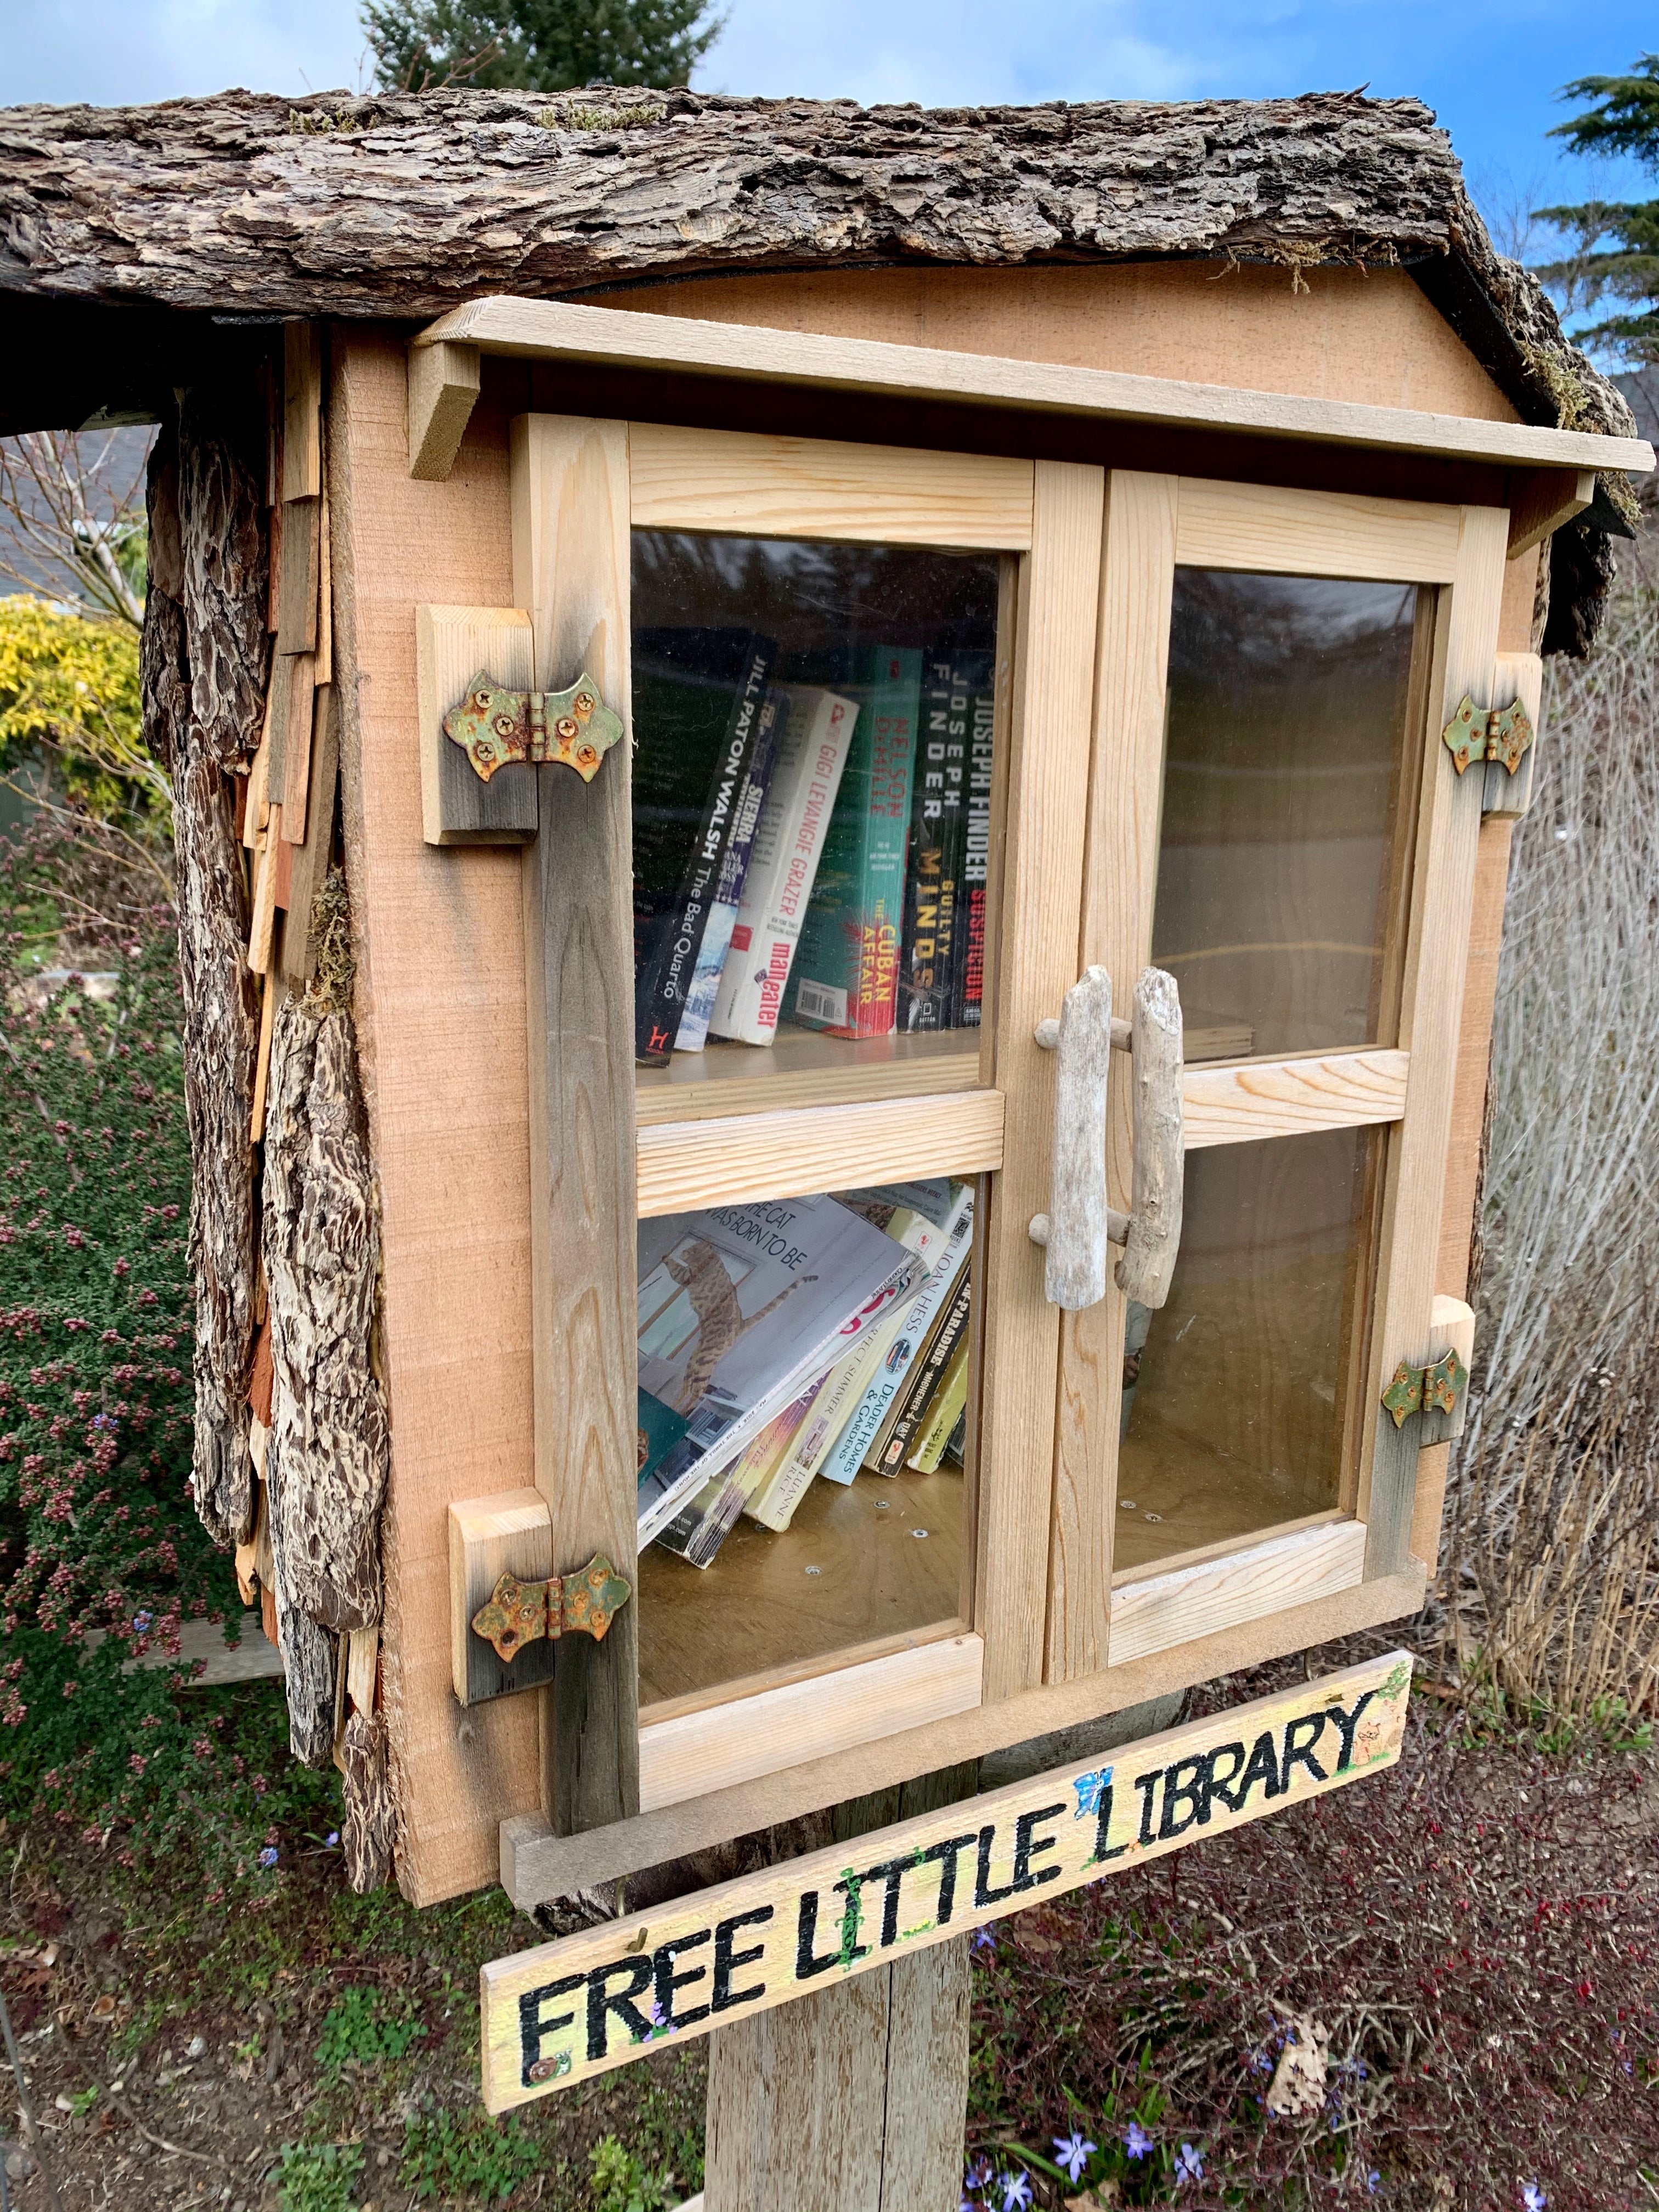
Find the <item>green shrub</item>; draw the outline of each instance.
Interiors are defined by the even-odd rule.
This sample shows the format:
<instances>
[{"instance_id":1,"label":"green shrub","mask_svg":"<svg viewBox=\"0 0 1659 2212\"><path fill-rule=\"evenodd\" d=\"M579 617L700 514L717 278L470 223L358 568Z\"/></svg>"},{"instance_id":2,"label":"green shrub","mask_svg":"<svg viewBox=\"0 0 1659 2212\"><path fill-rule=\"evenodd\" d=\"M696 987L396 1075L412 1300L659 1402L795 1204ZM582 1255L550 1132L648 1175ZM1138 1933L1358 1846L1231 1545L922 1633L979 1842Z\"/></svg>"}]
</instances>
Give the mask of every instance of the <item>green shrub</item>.
<instances>
[{"instance_id":1,"label":"green shrub","mask_svg":"<svg viewBox=\"0 0 1659 2212\"><path fill-rule=\"evenodd\" d=\"M191 1502L193 1308L187 1249L190 1183L175 939L161 914L151 914L98 957L117 976L114 998L100 1003L73 983L46 996L21 969L19 951L64 896L37 840L0 845L0 1809L14 1819L46 1818L102 1836L118 1826L125 1860L187 1844L207 1853L223 1874L264 1879L276 1863L282 1828L298 1818L322 1826L331 1785L307 1777L288 1759L282 1700L267 1682L233 1691L185 1690L192 1668L182 1663L123 1674L123 1662L150 1653L176 1654L186 1619L241 1620L230 1562L211 1547Z\"/></svg>"}]
</instances>

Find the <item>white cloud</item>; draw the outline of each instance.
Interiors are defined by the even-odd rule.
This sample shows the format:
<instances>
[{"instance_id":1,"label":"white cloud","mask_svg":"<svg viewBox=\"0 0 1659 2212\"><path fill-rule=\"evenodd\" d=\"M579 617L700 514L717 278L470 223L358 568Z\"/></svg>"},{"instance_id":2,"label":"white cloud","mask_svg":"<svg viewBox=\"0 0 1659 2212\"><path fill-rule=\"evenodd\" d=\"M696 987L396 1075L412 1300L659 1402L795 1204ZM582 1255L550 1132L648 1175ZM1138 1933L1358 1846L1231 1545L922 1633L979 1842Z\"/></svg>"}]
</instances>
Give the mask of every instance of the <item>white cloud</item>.
<instances>
[{"instance_id":1,"label":"white cloud","mask_svg":"<svg viewBox=\"0 0 1659 2212\"><path fill-rule=\"evenodd\" d=\"M234 86L295 94L357 84L363 42L351 0L3 0L3 40L0 43L0 103L89 101L97 104L137 103L218 91Z\"/></svg>"}]
</instances>

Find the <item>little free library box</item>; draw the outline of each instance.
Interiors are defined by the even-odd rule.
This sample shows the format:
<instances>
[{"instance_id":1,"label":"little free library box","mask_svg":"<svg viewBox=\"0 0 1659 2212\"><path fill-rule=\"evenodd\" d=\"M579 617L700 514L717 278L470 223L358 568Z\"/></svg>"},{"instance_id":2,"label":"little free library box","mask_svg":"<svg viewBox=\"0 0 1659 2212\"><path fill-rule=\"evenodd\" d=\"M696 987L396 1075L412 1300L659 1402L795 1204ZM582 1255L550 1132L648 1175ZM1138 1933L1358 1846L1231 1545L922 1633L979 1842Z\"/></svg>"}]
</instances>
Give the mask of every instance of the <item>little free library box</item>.
<instances>
[{"instance_id":1,"label":"little free library box","mask_svg":"<svg viewBox=\"0 0 1659 2212\"><path fill-rule=\"evenodd\" d=\"M1525 271L1495 254L1428 110L1361 98L932 112L592 87L574 94L215 99L136 111L12 110L0 135L1 430L155 422L143 658L148 735L173 773L198 1267L196 1499L282 1651L295 1753L343 1770L349 1874L428 1903L495 1881L526 1909L626 1879L625 1918L486 1975L486 2091L497 2108L628 2056L660 2027L713 2026L709 2204L793 2206L833 2172L838 2204L956 2203L969 1925L1025 1898L1360 1776L1397 1748L1405 1662L1115 1755L1103 1746L1169 1725L1191 1685L1416 1611L1436 1561L1445 1474L1474 1349L1467 1285L1507 857L1538 760L1541 655L1589 649L1649 447ZM777 2109L835 2046L848 2065L957 2069L902 2146ZM757 2059L808 2019L811 2064ZM1394 1731L1354 1752L1363 1692Z\"/></svg>"}]
</instances>

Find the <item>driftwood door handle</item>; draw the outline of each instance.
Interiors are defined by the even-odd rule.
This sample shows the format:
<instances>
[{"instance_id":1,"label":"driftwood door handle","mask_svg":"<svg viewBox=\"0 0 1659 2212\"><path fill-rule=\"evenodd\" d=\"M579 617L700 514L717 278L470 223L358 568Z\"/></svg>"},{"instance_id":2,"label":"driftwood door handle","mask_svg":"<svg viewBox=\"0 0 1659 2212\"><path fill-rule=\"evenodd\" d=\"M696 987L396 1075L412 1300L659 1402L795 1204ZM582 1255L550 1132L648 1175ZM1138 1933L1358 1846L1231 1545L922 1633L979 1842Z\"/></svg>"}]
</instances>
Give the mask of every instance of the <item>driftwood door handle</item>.
<instances>
[{"instance_id":1,"label":"driftwood door handle","mask_svg":"<svg viewBox=\"0 0 1659 2212\"><path fill-rule=\"evenodd\" d=\"M1112 1020L1110 981L1103 969L1092 966L1066 994L1061 1018L1040 1023L1035 1034L1039 1047L1057 1051L1051 1212L1031 1218L1030 1239L1046 1249L1045 1297L1063 1310L1079 1310L1097 1304L1105 1295L1108 1243L1123 1246L1115 1279L1127 1296L1151 1308L1161 1307L1167 1297L1181 1233L1184 1162L1182 1017L1176 982L1166 972L1148 967L1136 982L1130 1023ZM1129 1050L1133 1060L1133 1150L1132 1213L1126 1215L1109 1206L1106 1178L1106 1101L1110 1053L1114 1046Z\"/></svg>"},{"instance_id":2,"label":"driftwood door handle","mask_svg":"<svg viewBox=\"0 0 1659 2212\"><path fill-rule=\"evenodd\" d=\"M1048 1301L1070 1311L1090 1307L1104 1297L1109 1224L1106 1182L1106 1101L1112 1037L1110 978L1104 968L1092 967L1066 992L1060 1018L1039 1024L1035 1038L1040 1048L1056 1050L1051 1212L1035 1216L1028 1227L1032 1241L1046 1248L1044 1288Z\"/></svg>"},{"instance_id":3,"label":"driftwood door handle","mask_svg":"<svg viewBox=\"0 0 1659 2212\"><path fill-rule=\"evenodd\" d=\"M1135 987L1131 1022L1133 1070L1133 1204L1115 1280L1127 1297L1156 1310L1167 1300L1182 1227L1184 1167L1183 1029L1177 986L1169 973L1150 966L1143 970Z\"/></svg>"}]
</instances>

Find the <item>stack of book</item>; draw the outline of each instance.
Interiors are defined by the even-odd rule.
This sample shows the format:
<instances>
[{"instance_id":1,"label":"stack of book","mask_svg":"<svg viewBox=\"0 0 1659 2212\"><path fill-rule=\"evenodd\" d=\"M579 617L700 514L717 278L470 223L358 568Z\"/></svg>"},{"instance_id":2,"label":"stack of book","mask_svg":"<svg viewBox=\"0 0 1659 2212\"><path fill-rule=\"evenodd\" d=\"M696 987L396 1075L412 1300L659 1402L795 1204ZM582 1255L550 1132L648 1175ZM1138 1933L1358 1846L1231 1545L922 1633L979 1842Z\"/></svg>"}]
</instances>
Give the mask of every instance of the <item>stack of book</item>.
<instances>
[{"instance_id":1,"label":"stack of book","mask_svg":"<svg viewBox=\"0 0 1659 2212\"><path fill-rule=\"evenodd\" d=\"M903 1467L933 1473L948 1453L960 1463L965 1428L973 1187L941 1179L868 1191L703 1211L641 1222L639 1232L639 1545L655 1540L696 1566L707 1567L742 1514L775 1532L785 1529L814 1478L849 1484L861 1470L893 1476Z\"/></svg>"},{"instance_id":2,"label":"stack of book","mask_svg":"<svg viewBox=\"0 0 1659 2212\"><path fill-rule=\"evenodd\" d=\"M977 1026L982 1007L994 717L992 655L881 645L857 651L843 689L775 681L776 641L737 628L642 629L634 639L634 821L636 1056L642 1064L665 1065L672 1051L702 1051L709 1036L769 1046L783 1020L848 1039Z\"/></svg>"}]
</instances>

